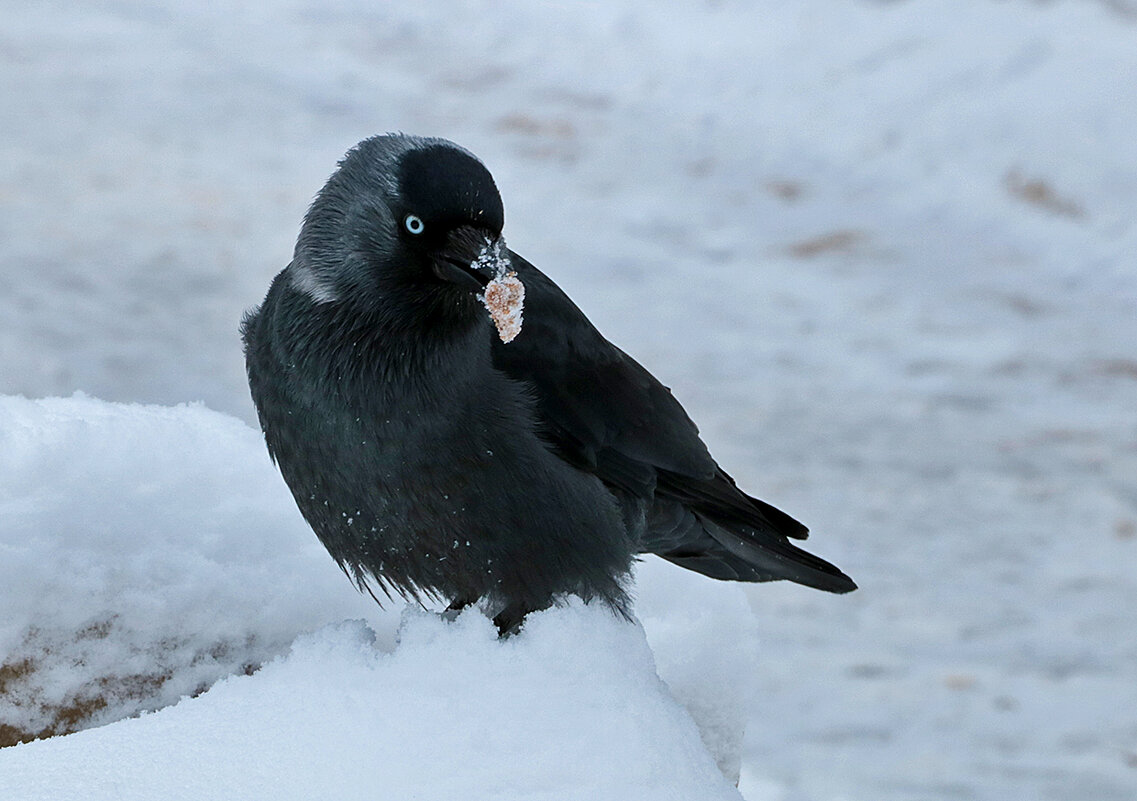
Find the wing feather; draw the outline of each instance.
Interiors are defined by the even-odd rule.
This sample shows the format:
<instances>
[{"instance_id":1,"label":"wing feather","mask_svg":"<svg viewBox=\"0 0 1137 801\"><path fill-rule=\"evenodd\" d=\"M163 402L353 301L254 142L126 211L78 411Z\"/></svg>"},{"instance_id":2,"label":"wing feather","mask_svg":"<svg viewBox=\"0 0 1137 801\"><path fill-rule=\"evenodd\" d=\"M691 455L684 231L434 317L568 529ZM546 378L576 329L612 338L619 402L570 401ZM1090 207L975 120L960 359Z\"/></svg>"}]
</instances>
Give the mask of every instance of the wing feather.
<instances>
[{"instance_id":1,"label":"wing feather","mask_svg":"<svg viewBox=\"0 0 1137 801\"><path fill-rule=\"evenodd\" d=\"M788 514L741 491L730 476L717 465L699 436L697 427L667 387L624 352L604 338L566 294L534 266L511 251L513 266L525 287L524 321L520 335L507 344L494 339L494 366L533 389L544 437L566 461L593 473L611 487L652 503L642 548L714 578L763 581L785 578L837 593L856 587L837 567L789 544L787 537L805 539L808 529Z\"/></svg>"}]
</instances>

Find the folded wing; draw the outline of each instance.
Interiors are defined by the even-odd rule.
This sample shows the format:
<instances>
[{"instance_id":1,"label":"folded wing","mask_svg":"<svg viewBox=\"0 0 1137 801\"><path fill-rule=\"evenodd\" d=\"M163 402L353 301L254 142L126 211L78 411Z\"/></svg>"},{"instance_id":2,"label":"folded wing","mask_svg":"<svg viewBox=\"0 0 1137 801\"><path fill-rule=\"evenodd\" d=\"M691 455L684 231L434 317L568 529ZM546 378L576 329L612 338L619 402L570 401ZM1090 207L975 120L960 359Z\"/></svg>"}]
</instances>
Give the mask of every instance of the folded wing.
<instances>
[{"instance_id":1,"label":"folded wing","mask_svg":"<svg viewBox=\"0 0 1137 801\"><path fill-rule=\"evenodd\" d=\"M512 252L513 265L526 289L523 332L508 345L494 339L494 366L533 388L544 437L566 461L591 472L620 493L645 503L646 523L640 550L657 554L684 567L719 579L758 581L785 579L832 592L848 592L857 586L836 567L789 543L788 538L805 539L807 528L782 511L741 491L712 458L692 421L667 387L629 356L605 339L561 289L530 263Z\"/></svg>"}]
</instances>

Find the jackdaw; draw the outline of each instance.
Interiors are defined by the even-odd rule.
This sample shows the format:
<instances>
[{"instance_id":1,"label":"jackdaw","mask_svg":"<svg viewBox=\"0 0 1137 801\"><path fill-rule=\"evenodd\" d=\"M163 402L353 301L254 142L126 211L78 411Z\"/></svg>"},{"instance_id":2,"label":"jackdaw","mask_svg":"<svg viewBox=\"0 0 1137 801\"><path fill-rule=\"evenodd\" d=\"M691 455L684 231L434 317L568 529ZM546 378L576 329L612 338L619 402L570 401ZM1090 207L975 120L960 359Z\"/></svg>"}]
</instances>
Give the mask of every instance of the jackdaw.
<instances>
[{"instance_id":1,"label":"jackdaw","mask_svg":"<svg viewBox=\"0 0 1137 801\"><path fill-rule=\"evenodd\" d=\"M387 595L447 600L453 612L482 599L502 633L515 629L528 612L545 608L569 595L602 602L628 616L627 576L636 553L651 553L712 578L751 582L784 579L839 594L857 587L840 569L792 545L787 538L805 539L807 527L778 509L743 492L711 457L694 424L666 386L602 335L554 282L503 244L503 203L490 173L473 154L444 139L385 134L364 140L349 152L313 202L301 227L292 262L274 280L262 305L245 316L241 326L251 391L268 448L306 520L343 570L364 590L375 584Z\"/></svg>"}]
</instances>

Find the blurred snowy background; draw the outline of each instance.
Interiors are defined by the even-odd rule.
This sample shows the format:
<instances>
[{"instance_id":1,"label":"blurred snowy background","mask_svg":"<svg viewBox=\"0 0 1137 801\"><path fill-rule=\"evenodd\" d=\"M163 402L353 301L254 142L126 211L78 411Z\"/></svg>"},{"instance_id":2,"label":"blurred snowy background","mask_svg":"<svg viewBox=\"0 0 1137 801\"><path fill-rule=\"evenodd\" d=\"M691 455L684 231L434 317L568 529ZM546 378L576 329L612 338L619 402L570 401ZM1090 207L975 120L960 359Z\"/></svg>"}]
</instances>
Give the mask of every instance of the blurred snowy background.
<instances>
[{"instance_id":1,"label":"blurred snowy background","mask_svg":"<svg viewBox=\"0 0 1137 801\"><path fill-rule=\"evenodd\" d=\"M843 567L863 589L840 599L784 584L748 588L747 636L759 639L741 697L748 722L742 749L742 795L757 799L1131 799L1137 796L1137 4L1124 0L841 0L529 2L338 3L4 2L0 15L0 394L38 397L83 392L109 401L196 402L252 423L236 326L288 260L303 211L345 150L361 138L390 129L449 137L480 155L496 178L506 204L508 243L564 287L604 333L675 389L718 459L744 486L811 525L813 550ZM200 440L192 449L145 414L79 401L36 411L13 399L0 408L0 651L0 691L13 693L32 629L95 625L73 644L82 663L106 622L35 598L94 597L117 579L67 588L89 519L114 520L114 504L36 506L37 486L87 500L66 465L110 449L104 492L114 492L114 473L146 475L149 463L113 449L141 425L137 448L160 448L185 464L229 466L251 454L248 429L190 410L169 413ZM262 636L255 649L211 657L219 676L287 651L295 630L370 612L318 551L309 563L327 570L297 597L227 600L224 638L236 642L244 625ZM219 563L281 567L268 523L303 533L265 459L256 459L256 540L245 553L223 543L242 533L240 497L201 514ZM196 479L215 491L173 505L185 517L240 483L239 471L222 481L207 470ZM32 530L45 522L67 533L28 550ZM171 546L159 575L170 581L189 556ZM146 538L137 536L92 552L118 560ZM23 746L0 752L23 764L54 752ZM693 602L718 592L728 608L739 588L708 584ZM163 521L164 494L132 486ZM104 564L106 575L146 575L154 560L134 570ZM303 585L308 555L284 566ZM119 421L91 434L82 415ZM271 580L240 574L245 587L270 587ZM679 663L654 652L662 675ZM58 444L80 430L85 446ZM187 588L178 615L195 609Z\"/></svg>"}]
</instances>

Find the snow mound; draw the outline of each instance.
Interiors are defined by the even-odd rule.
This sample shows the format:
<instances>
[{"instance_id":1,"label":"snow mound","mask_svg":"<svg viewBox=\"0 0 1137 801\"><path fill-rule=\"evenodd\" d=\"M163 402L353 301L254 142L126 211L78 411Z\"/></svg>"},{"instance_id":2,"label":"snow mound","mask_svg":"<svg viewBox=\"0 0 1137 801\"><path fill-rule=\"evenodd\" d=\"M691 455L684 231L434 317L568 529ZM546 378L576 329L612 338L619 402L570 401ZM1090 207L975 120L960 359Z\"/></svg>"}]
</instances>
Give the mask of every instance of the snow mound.
<instances>
[{"instance_id":1,"label":"snow mound","mask_svg":"<svg viewBox=\"0 0 1137 801\"><path fill-rule=\"evenodd\" d=\"M165 407L112 404L80 396L35 401L0 396L0 609L0 745L102 723L168 705L231 674L247 672L285 651L297 635L334 620L378 612L353 592L344 592L343 578L300 517L267 458L258 433L236 419L196 406Z\"/></svg>"},{"instance_id":2,"label":"snow mound","mask_svg":"<svg viewBox=\"0 0 1137 801\"><path fill-rule=\"evenodd\" d=\"M648 557L637 566L635 611L644 628L661 677L665 680L673 696L687 709L697 725L704 742L729 781L738 784L747 718L751 713L759 661L756 622L744 591L736 584L725 584L674 566L656 557Z\"/></svg>"},{"instance_id":3,"label":"snow mound","mask_svg":"<svg viewBox=\"0 0 1137 801\"><path fill-rule=\"evenodd\" d=\"M642 629L619 622L602 609L577 606L533 615L520 635L502 643L488 618L472 610L450 625L430 613L408 614L397 650L388 655L373 646L374 633L360 621L334 625L298 640L289 653L252 676L228 678L203 695L157 713L66 737L26 744L0 752L0 796L35 801L118 799L358 799L390 798L441 799L735 799L742 798L723 778L703 747L692 723L657 678Z\"/></svg>"},{"instance_id":4,"label":"snow mound","mask_svg":"<svg viewBox=\"0 0 1137 801\"><path fill-rule=\"evenodd\" d=\"M80 396L37 400L0 396L0 661L0 745L49 737L0 750L0 799L239 798L387 797L446 798L735 798L755 648L752 617L743 592L652 559L637 567L639 627L580 603L530 616L518 636L498 642L492 623L477 609L449 624L421 609L383 610L353 590L300 517L265 451L259 433L237 420L199 406L163 407L115 404Z\"/></svg>"}]
</instances>

